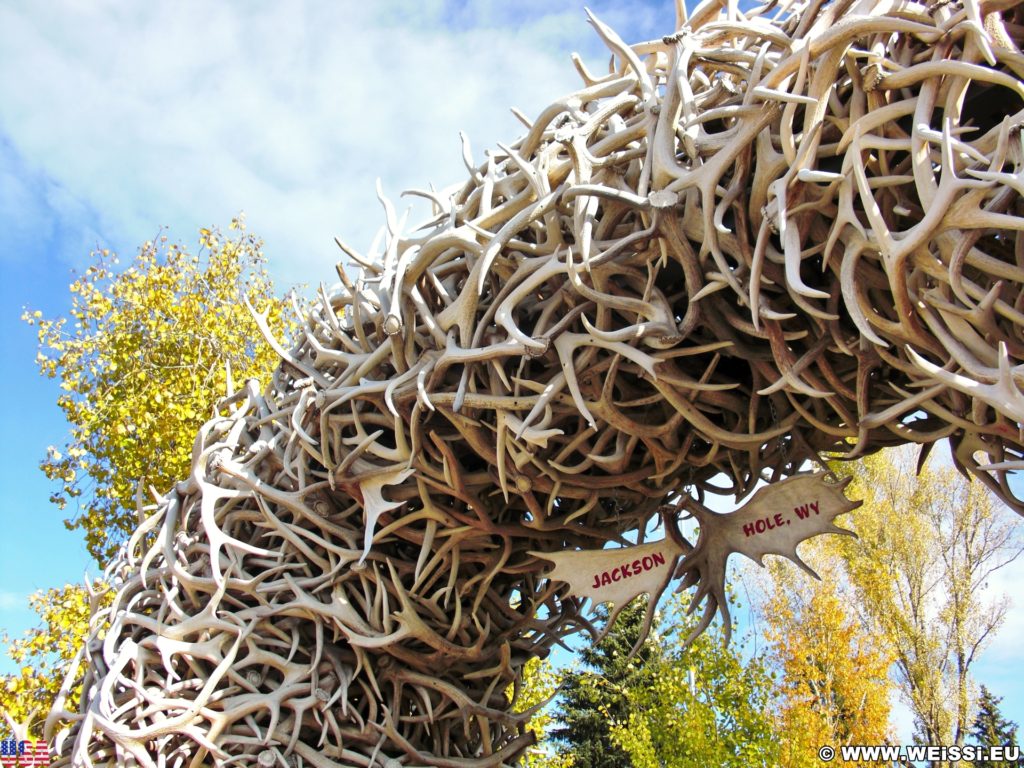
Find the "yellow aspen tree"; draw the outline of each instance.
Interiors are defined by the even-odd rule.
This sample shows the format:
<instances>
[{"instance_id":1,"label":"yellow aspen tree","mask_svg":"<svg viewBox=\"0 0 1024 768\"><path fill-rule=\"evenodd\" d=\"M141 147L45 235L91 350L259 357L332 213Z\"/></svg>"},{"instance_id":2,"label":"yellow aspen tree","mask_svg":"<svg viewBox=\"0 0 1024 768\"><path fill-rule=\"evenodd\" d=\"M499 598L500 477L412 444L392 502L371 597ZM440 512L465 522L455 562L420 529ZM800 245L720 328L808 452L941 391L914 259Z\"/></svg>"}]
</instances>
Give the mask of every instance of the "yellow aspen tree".
<instances>
[{"instance_id":1,"label":"yellow aspen tree","mask_svg":"<svg viewBox=\"0 0 1024 768\"><path fill-rule=\"evenodd\" d=\"M690 646L685 643L697 620L685 615L685 607L678 596L668 602L665 619L651 639L661 650L645 663L622 689L625 705L610 729L614 744L625 752L632 768L680 768L777 766L779 737L771 715L772 683L765 661L760 655L747 654L738 639L727 645L721 624L698 637Z\"/></svg>"},{"instance_id":2,"label":"yellow aspen tree","mask_svg":"<svg viewBox=\"0 0 1024 768\"><path fill-rule=\"evenodd\" d=\"M805 544L800 553L811 562L823 580L815 581L780 560L771 563L766 598L761 607L772 660L779 673L779 700L780 764L786 768L819 767L818 749L826 744L836 749L845 744L881 744L891 739L889 720L892 685L888 675L894 657L888 643L866 630L851 605L851 591L844 586L843 562L835 555L833 541Z\"/></svg>"},{"instance_id":3,"label":"yellow aspen tree","mask_svg":"<svg viewBox=\"0 0 1024 768\"><path fill-rule=\"evenodd\" d=\"M865 501L848 524L860 538L841 541L840 549L864 619L894 650L896 683L915 716L918 742L929 744L963 744L970 727L977 694L971 676L972 667L1005 618L1009 602L1005 595L991 595L986 592L991 576L1021 555L1024 548L1018 530L1019 522L979 483L966 480L951 467L929 461L918 474L913 453L904 449L873 455L844 470L854 476L850 494Z\"/></svg>"},{"instance_id":4,"label":"yellow aspen tree","mask_svg":"<svg viewBox=\"0 0 1024 768\"><path fill-rule=\"evenodd\" d=\"M202 229L196 254L162 236L144 244L126 268L118 269L116 257L105 251L93 254L92 263L70 284L71 306L68 316L46 320L39 311L25 311L24 320L38 327L39 350L36 360L43 375L59 380L62 392L57 401L69 424L70 434L61 448L51 446L40 467L58 486L50 499L60 508L73 510L65 526L82 532L88 551L102 567L138 521L137 504L153 503L151 492L163 493L188 473L195 434L231 388L250 378L267 382L280 359L264 338L246 304L265 314L267 326L277 338L286 338L300 314L292 301L276 296L264 262L261 240L247 232L241 216L232 221L228 237L216 229ZM0 708L18 723L46 715L88 629L90 597L83 584L37 592L29 601L42 622L20 639L4 638L20 671L0 678ZM69 691L65 707L74 707L78 691Z\"/></svg>"},{"instance_id":5,"label":"yellow aspen tree","mask_svg":"<svg viewBox=\"0 0 1024 768\"><path fill-rule=\"evenodd\" d=\"M106 252L95 253L93 263L70 285L71 305L68 318L44 319L39 312L25 312L25 321L38 326L39 352L36 360L43 375L61 380L58 402L70 426L70 436L62 448L51 446L40 467L58 486L50 499L62 510L70 506L73 511L65 525L83 532L89 553L102 565L136 524L137 489L148 500L150 487L160 493L188 474L193 441L200 426L212 416L216 402L227 394L229 375L238 383L250 378L266 381L279 358L263 338L245 302L267 312L267 324L277 334L286 333L296 316L289 302L274 295L273 284L265 269L261 240L246 231L240 217L231 223L232 238L215 229L200 229L200 248L196 254L162 236L143 245L127 268L116 270L117 258Z\"/></svg>"},{"instance_id":6,"label":"yellow aspen tree","mask_svg":"<svg viewBox=\"0 0 1024 768\"><path fill-rule=\"evenodd\" d=\"M563 677L549 659L532 658L525 664L521 685L521 691L516 704L517 713L534 712L529 722L529 727L537 736L538 741L521 759L521 765L525 768L571 768L573 764L572 756L562 750L548 738L555 720L549 704L558 689ZM511 696L514 688L510 686L507 695Z\"/></svg>"}]
</instances>

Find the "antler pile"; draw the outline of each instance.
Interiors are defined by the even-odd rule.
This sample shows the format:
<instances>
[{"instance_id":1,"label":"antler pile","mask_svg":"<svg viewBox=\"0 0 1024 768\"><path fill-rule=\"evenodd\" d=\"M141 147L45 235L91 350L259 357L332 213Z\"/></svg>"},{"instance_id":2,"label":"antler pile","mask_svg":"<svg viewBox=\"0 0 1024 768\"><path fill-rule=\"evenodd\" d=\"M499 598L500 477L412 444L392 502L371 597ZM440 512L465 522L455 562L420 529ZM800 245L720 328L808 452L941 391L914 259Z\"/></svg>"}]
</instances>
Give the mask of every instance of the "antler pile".
<instances>
[{"instance_id":1,"label":"antler pile","mask_svg":"<svg viewBox=\"0 0 1024 768\"><path fill-rule=\"evenodd\" d=\"M1018 0L923 3L885 0L844 0L739 10L706 1L670 37L630 48L596 18L591 21L614 54L611 73L596 77L576 61L585 87L545 109L518 142L492 150L478 166L465 151L470 180L449 194L418 193L434 201L435 218L409 231L387 201L383 252L369 260L351 252L363 272L320 301L263 395L252 384L225 402L197 438L192 476L159 501L111 571L119 595L86 652L84 710L74 720L62 763L169 765L379 765L495 766L511 763L533 739L506 692L527 659L587 625L577 600L544 577L545 562L527 553L599 547L638 530L681 487L742 496L760 479L788 476L821 450L853 457L895 442L953 440L957 458L1021 511L1006 482L1006 470L1022 466L1024 277L1021 20Z\"/></svg>"}]
</instances>

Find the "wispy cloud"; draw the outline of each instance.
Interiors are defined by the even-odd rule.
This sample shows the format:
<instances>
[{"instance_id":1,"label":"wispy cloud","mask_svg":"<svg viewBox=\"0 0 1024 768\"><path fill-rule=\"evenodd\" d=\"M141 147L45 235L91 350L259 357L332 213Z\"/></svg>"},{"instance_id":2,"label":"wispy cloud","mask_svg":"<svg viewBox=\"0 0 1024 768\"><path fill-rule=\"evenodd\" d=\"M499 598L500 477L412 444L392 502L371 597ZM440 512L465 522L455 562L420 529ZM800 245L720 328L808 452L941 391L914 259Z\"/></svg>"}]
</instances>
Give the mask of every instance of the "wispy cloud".
<instances>
[{"instance_id":1,"label":"wispy cloud","mask_svg":"<svg viewBox=\"0 0 1024 768\"><path fill-rule=\"evenodd\" d=\"M25 595L9 591L0 591L0 611L10 611L27 609L27 596Z\"/></svg>"},{"instance_id":2,"label":"wispy cloud","mask_svg":"<svg viewBox=\"0 0 1024 768\"><path fill-rule=\"evenodd\" d=\"M29 163L6 137L0 135L0 247L0 264L23 264L44 254L52 255L62 250L68 251L67 257L83 257L103 239L96 228L97 216L82 199L42 169Z\"/></svg>"},{"instance_id":3,"label":"wispy cloud","mask_svg":"<svg viewBox=\"0 0 1024 768\"><path fill-rule=\"evenodd\" d=\"M997 600L1004 596L1008 597L1011 601L1004 621L986 649L983 658L988 663L1024 662L1024 644L1019 640L1024 634L1024 603L1021 598L1024 581L1024 557L1020 557L997 572L990 577L985 595L988 600ZM1006 510L1006 514L1009 518L1013 514ZM1020 525L1015 519L1010 524Z\"/></svg>"},{"instance_id":4,"label":"wispy cloud","mask_svg":"<svg viewBox=\"0 0 1024 768\"><path fill-rule=\"evenodd\" d=\"M380 221L373 190L378 176L391 197L408 187L442 186L463 177L458 129L467 130L477 151L523 131L507 109L515 104L531 114L579 83L566 54L577 47L598 68L607 56L576 2L466 3L343 2L327 4L185 3L137 5L65 2L43 10L30 4L0 9L0 126L26 166L79 206L74 221L88 222L81 210L95 210L95 227L121 247L149 238L160 223L189 228L225 221L244 208L257 231L265 235L275 271L285 279L314 281L329 275L336 257L334 234L365 247ZM668 7L601 8L597 8L629 38L670 29L674 19ZM7 178L3 199L35 200Z\"/></svg>"}]
</instances>

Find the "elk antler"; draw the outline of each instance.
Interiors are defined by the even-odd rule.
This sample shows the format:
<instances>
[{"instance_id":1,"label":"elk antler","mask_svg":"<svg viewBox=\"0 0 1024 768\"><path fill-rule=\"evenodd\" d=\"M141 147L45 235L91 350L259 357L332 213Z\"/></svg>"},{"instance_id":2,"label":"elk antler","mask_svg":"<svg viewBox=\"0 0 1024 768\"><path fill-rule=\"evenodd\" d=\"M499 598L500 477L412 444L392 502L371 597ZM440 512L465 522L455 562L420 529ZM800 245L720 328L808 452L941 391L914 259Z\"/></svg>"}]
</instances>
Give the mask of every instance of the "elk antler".
<instances>
[{"instance_id":1,"label":"elk antler","mask_svg":"<svg viewBox=\"0 0 1024 768\"><path fill-rule=\"evenodd\" d=\"M262 394L249 386L226 400L197 440L191 477L147 509L148 520L108 572L117 597L96 619L84 654L82 711L73 717L58 765L142 765L509 766L533 740L514 701L523 664L577 631L594 631L565 584L545 577L548 553L603 547L640 531L681 488L743 497L761 480L786 478L821 451L849 459L891 444L953 437L958 461L990 483L1019 512L1005 475L1024 461L1022 366L1024 359L1024 193L1022 4L886 2L774 3L742 13L736 4L707 0L672 35L631 48L591 15L614 58L608 74L582 73L585 86L543 111L520 140L467 162L469 179L450 193L421 193L434 204L431 220L410 229L381 194L387 221L379 253L364 257L341 246L363 269L320 296L290 348L272 339L283 361ZM696 549L679 566L713 613L721 601L727 525L705 514Z\"/></svg>"}]
</instances>

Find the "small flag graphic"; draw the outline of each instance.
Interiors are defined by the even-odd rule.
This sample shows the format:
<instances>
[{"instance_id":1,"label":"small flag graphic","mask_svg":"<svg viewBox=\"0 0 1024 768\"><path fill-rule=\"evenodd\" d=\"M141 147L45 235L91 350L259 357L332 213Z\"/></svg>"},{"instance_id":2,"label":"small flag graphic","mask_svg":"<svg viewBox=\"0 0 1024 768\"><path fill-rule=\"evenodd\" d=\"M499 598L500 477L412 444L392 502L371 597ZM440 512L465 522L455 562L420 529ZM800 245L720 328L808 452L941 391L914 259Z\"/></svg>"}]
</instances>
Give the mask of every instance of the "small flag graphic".
<instances>
[{"instance_id":1,"label":"small flag graphic","mask_svg":"<svg viewBox=\"0 0 1024 768\"><path fill-rule=\"evenodd\" d=\"M5 739L0 741L0 767L5 768L28 768L32 766L48 766L51 760L47 743L42 740L27 740Z\"/></svg>"}]
</instances>

